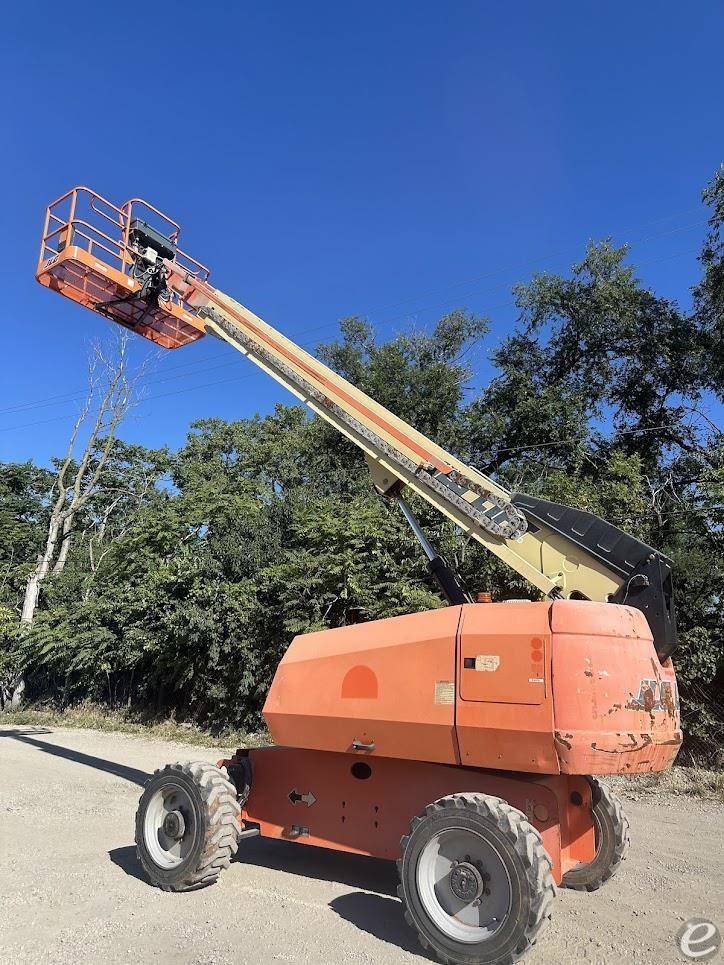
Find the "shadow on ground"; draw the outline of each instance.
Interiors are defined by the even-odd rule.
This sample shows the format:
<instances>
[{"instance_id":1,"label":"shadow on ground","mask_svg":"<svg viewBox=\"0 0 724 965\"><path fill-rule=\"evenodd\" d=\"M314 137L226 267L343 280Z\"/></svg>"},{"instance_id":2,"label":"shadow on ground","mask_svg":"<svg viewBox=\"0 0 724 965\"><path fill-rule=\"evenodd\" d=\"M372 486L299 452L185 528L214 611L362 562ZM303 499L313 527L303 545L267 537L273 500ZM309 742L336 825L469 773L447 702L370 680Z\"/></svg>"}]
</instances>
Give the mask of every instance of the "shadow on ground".
<instances>
[{"instance_id":1,"label":"shadow on ground","mask_svg":"<svg viewBox=\"0 0 724 965\"><path fill-rule=\"evenodd\" d=\"M381 941L386 942L418 956L434 961L421 947L414 932L407 924L399 901L382 895L363 892L351 892L333 899L328 906L342 918Z\"/></svg>"},{"instance_id":2,"label":"shadow on ground","mask_svg":"<svg viewBox=\"0 0 724 965\"><path fill-rule=\"evenodd\" d=\"M256 838L242 841L234 863L241 865L245 864L263 867L306 878L335 882L359 889L333 899L328 906L340 917L377 938L414 954L425 956L413 932L406 924L400 903L396 898L397 876L394 862L274 840ZM142 787L151 775L147 772L42 740L39 735L54 734L51 728L1 728L0 736L19 741L40 751L123 779ZM111 850L108 854L110 861L126 874L151 886L137 859L135 846L129 845Z\"/></svg>"},{"instance_id":3,"label":"shadow on ground","mask_svg":"<svg viewBox=\"0 0 724 965\"><path fill-rule=\"evenodd\" d=\"M144 873L138 860L135 846L123 846L107 852L112 863L118 867L127 875L142 881L151 887L147 877Z\"/></svg>"},{"instance_id":4,"label":"shadow on ground","mask_svg":"<svg viewBox=\"0 0 724 965\"><path fill-rule=\"evenodd\" d=\"M238 874L243 876L245 864L263 867L308 878L335 882L366 890L355 890L329 901L329 907L341 918L378 939L422 957L427 957L418 942L414 933L404 920L401 903L396 898L397 875L392 862L297 845L293 843L260 839L242 841L234 863ZM127 875L137 879L152 887L139 863L134 846L128 845L108 851L110 861Z\"/></svg>"},{"instance_id":5,"label":"shadow on ground","mask_svg":"<svg viewBox=\"0 0 724 965\"><path fill-rule=\"evenodd\" d=\"M307 878L340 883L392 897L396 896L397 873L393 862L283 841L260 838L241 840L235 863L255 865L281 871Z\"/></svg>"},{"instance_id":6,"label":"shadow on ground","mask_svg":"<svg viewBox=\"0 0 724 965\"><path fill-rule=\"evenodd\" d=\"M53 734L53 730L43 726L23 726L22 728L16 727L0 727L0 737L14 737Z\"/></svg>"},{"instance_id":7,"label":"shadow on ground","mask_svg":"<svg viewBox=\"0 0 724 965\"><path fill-rule=\"evenodd\" d=\"M55 733L49 729L36 728L31 730L27 729L0 729L0 737L10 738L34 747L45 753L110 774L141 786L151 777L149 773L106 759L96 757L65 747L41 740L35 735Z\"/></svg>"},{"instance_id":8,"label":"shadow on ground","mask_svg":"<svg viewBox=\"0 0 724 965\"><path fill-rule=\"evenodd\" d=\"M405 921L401 904L397 898L398 877L394 862L276 840L253 838L241 842L235 863L241 865L248 864L268 868L303 877L343 884L358 889L329 901L329 907L340 917L377 938L417 955L427 958L418 942L415 934Z\"/></svg>"},{"instance_id":9,"label":"shadow on ground","mask_svg":"<svg viewBox=\"0 0 724 965\"><path fill-rule=\"evenodd\" d=\"M258 838L242 841L232 864L241 866L237 872L243 876L243 865L252 865L303 877L338 883L376 893L385 903L396 896L397 880L394 863L350 854L345 855L322 849L302 846L291 843ZM147 881L136 856L135 846L129 845L114 849L108 853L110 860L128 875ZM399 907L395 900L394 907Z\"/></svg>"}]
</instances>

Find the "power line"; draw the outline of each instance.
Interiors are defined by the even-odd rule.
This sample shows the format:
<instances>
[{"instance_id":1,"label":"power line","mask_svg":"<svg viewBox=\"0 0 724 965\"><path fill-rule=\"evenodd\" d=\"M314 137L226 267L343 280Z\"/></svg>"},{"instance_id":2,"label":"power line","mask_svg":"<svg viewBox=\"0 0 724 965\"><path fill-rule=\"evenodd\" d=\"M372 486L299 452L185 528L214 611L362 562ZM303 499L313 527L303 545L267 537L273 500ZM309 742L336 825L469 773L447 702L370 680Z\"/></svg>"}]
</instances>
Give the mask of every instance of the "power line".
<instances>
[{"instance_id":1,"label":"power line","mask_svg":"<svg viewBox=\"0 0 724 965\"><path fill-rule=\"evenodd\" d=\"M156 395L141 397L139 400L139 404L188 393L197 390L235 382L245 381L257 375L259 373L255 370L245 374L228 379L224 379L198 385L186 386L182 389ZM14 426L4 427L0 427L0 432L12 431L47 424L54 422L67 420L67 415L53 417L46 420L41 420ZM239 360L234 358L227 364L233 364Z\"/></svg>"},{"instance_id":2,"label":"power line","mask_svg":"<svg viewBox=\"0 0 724 965\"><path fill-rule=\"evenodd\" d=\"M544 255L489 272L473 278L464 280L397 302L361 313L364 317L389 307L393 308L403 304L470 284L483 279L497 277L514 269L519 271L563 255L578 248L581 242ZM80 389L75 391L45 398L0 409L0 415L44 407L55 402L62 405L83 399L86 393ZM689 224L681 225L634 240L631 244L643 244L664 236L705 225L707 221L700 221ZM461 293L462 297L485 292L507 289L510 283L506 282L500 285L481 289L477 287ZM167 369L168 371L197 366L207 368L208 361L215 361L206 359L189 361ZM698 210L698 208L691 208L665 218L642 223L640 227L664 223L673 217ZM304 335L332 327L339 323L333 321L300 331L296 335ZM419 314L440 308L449 302L423 305L414 310L414 314ZM410 311L378 320L378 324L383 324L409 317ZM644 263L650 264L691 253L686 251ZM499 307L506 307L507 303L501 305L491 306L486 310L491 311ZM632 229L621 229L620 232ZM151 380L157 382L162 380Z\"/></svg>"},{"instance_id":3,"label":"power line","mask_svg":"<svg viewBox=\"0 0 724 965\"><path fill-rule=\"evenodd\" d=\"M555 441L512 447L504 447L496 451L490 461L494 461L501 454L507 452L518 452L565 445L573 443L585 443L585 440L578 437L570 437L563 440ZM677 428L670 423L665 425L628 430L623 430L616 432L616 435L631 435L674 428Z\"/></svg>"},{"instance_id":4,"label":"power line","mask_svg":"<svg viewBox=\"0 0 724 965\"><path fill-rule=\"evenodd\" d=\"M46 407L56 403L62 405L85 399L87 394L87 389L71 392L9 407L0 410L0 415L9 414L14 412ZM165 372L170 372L191 367L199 367L205 371L212 371L223 366L234 364L236 360L234 357L229 358L227 352L222 352L205 359L192 360L172 366L164 366ZM302 330L297 335L304 335L322 329L328 328L338 323L332 322ZM145 384L162 384L185 376L181 374L170 378L147 379ZM214 362L218 359L225 359L218 365L209 365L208 362ZM313 349L314 343L308 342L305 347Z\"/></svg>"},{"instance_id":5,"label":"power line","mask_svg":"<svg viewBox=\"0 0 724 965\"><path fill-rule=\"evenodd\" d=\"M412 312L403 313L380 320L386 324L390 322L404 318L409 318L411 314L419 315L431 311L442 311L449 302L436 302L428 305L424 305ZM655 265L679 257L696 253L691 249L685 249L659 258L640 261L639 265ZM510 282L483 289L474 289L461 293L461 297L508 289ZM490 306L481 310L481 314L499 307L507 307L509 303L505 302L500 305Z\"/></svg>"},{"instance_id":6,"label":"power line","mask_svg":"<svg viewBox=\"0 0 724 965\"><path fill-rule=\"evenodd\" d=\"M50 397L46 400L41 400L21 406L0 410L0 415L10 413L14 411L27 411L37 408L42 408L55 403L55 399L65 399L56 404L63 405L84 399L86 393L82 392L68 398L62 396ZM166 370L173 371L191 366L199 366L204 371L213 371L234 364L238 360L232 359L210 367L208 363L208 359L179 364ZM0 427L0 432L29 427L63 420L65 416L24 424L18 426ZM330 322L304 330L297 334L307 334L337 325L337 322ZM679 252L648 262L649 265L692 253L688 250ZM156 385L172 381L185 376L180 375L165 379L148 379L146 384ZM507 306L508 302L502 302L488 307L484 310L488 312ZM301 347L311 349L315 348L315 342L300 343ZM383 324L406 316L402 315L380 320ZM199 386L191 386L183 391L193 391L198 388L206 388L206 384ZM437 308L437 306L421 307L419 313ZM232 379L208 384L214 385L237 380ZM503 285L491 290L508 287ZM153 397L162 399L166 395ZM222 358L221 354L213 358Z\"/></svg>"},{"instance_id":7,"label":"power line","mask_svg":"<svg viewBox=\"0 0 724 965\"><path fill-rule=\"evenodd\" d=\"M456 282L438 289L434 289L396 302L376 307L367 311L365 315L397 307L419 299L438 294L459 287L467 285L508 272L525 270L558 257L561 257L579 249L581 241L555 251L520 262L513 262L509 266ZM704 226L708 223L706 219L691 224L680 226L661 232L635 239L627 244L639 244L683 230L688 230L694 227ZM700 210L698 207L692 207L663 218L620 229L617 234L662 223L685 214L690 214ZM606 236L613 236L613 232Z\"/></svg>"},{"instance_id":8,"label":"power line","mask_svg":"<svg viewBox=\"0 0 724 965\"><path fill-rule=\"evenodd\" d=\"M64 405L85 399L87 390L78 390L74 393L68 393L0 409L0 415L46 407L53 404ZM213 362L226 356L219 354L207 359L194 360L165 368L167 372L197 366L204 371L210 371L233 364L235 360L224 361L218 365L208 365L209 361ZM338 322L329 322L300 331L297 336L338 326ZM654 264L692 253L690 249L642 263ZM378 324L388 324L389 322L409 317L408 313L380 319ZM508 302L501 302L494 305L487 306L482 310L486 313L508 306ZM417 314L440 309L440 303L432 305L422 306L415 313ZM149 379L145 384L162 384L184 376L174 376L169 379ZM482 291L495 291L508 288L506 283ZM302 347L311 348L316 346L312 343L302 343ZM53 418L44 422L59 421ZM467 292L463 294L472 294L475 292ZM8 430L17 427L7 427ZM44 423L31 423L31 425ZM1 427L0 431L6 431Z\"/></svg>"},{"instance_id":9,"label":"power line","mask_svg":"<svg viewBox=\"0 0 724 965\"><path fill-rule=\"evenodd\" d=\"M193 386L186 386L182 389L171 393L165 393L160 395L147 397L140 401L154 401L159 399L181 394L186 394L197 390L235 382L242 381L255 376L258 372L254 372L229 379L216 381ZM58 416L50 419L37 421L8 427L0 427L0 432L6 432L18 430L65 420L68 416ZM224 362L217 366L204 368L205 371L212 371L235 363L237 359L230 359L229 362ZM153 380L146 384L163 384L169 381L173 381L182 376L175 376L171 379ZM530 449L545 447L549 445L559 445L564 443L543 443L535 446L525 447ZM312 349L316 346L312 343L300 343L300 347ZM657 259L656 262L667 260L668 257L674 257L678 255L691 253L689 252L679 252L677 255L667 256L667 258ZM327 327L331 324L337 323L327 323L324 325L317 326L316 330ZM34 407L45 407L46 403L37 403ZM649 429L641 430L630 430L630 432L644 431L652 431ZM498 306L492 306L487 310L491 310ZM306 332L314 331L314 328L306 330ZM84 395L77 397L84 398ZM499 452L507 451L504 449Z\"/></svg>"}]
</instances>

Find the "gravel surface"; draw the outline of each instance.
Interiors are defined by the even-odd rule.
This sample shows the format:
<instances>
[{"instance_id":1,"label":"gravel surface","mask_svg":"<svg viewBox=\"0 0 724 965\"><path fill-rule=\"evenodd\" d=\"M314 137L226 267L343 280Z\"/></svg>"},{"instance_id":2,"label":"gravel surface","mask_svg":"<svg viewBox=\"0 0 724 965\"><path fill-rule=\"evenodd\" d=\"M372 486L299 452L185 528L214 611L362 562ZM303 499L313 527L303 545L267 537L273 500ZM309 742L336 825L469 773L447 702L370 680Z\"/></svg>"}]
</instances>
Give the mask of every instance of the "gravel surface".
<instances>
[{"instance_id":1,"label":"gravel surface","mask_svg":"<svg viewBox=\"0 0 724 965\"><path fill-rule=\"evenodd\" d=\"M64 729L18 726L0 728L0 962L17 964L173 963L179 965L262 965L273 963L409 965L426 961L395 900L396 874L393 864L285 843L252 839L241 843L239 857L214 887L188 894L166 894L147 884L134 855L133 819L142 784L156 767L175 760L198 759L215 761L226 751L151 741L128 735ZM721 924L724 905L724 808L712 802L663 795L625 802L632 826L632 852L618 876L598 893L560 892L552 925L524 961L529 965L627 961L641 963L679 962L673 936L687 917L705 916Z\"/></svg>"}]
</instances>

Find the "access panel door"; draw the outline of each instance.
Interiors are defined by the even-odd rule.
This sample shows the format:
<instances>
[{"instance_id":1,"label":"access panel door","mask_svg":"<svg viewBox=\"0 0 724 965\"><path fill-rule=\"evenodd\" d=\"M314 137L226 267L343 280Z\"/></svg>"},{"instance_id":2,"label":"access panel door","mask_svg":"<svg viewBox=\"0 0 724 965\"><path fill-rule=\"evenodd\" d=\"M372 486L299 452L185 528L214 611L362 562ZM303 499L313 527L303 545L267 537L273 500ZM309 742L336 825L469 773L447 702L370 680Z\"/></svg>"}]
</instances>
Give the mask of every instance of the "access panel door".
<instances>
[{"instance_id":1,"label":"access panel door","mask_svg":"<svg viewBox=\"0 0 724 965\"><path fill-rule=\"evenodd\" d=\"M506 603L465 606L461 629L459 651L459 695L463 701L534 705L544 702L549 685L547 668L549 664L550 631L548 618L549 604L530 603L525 601L513 601Z\"/></svg>"}]
</instances>

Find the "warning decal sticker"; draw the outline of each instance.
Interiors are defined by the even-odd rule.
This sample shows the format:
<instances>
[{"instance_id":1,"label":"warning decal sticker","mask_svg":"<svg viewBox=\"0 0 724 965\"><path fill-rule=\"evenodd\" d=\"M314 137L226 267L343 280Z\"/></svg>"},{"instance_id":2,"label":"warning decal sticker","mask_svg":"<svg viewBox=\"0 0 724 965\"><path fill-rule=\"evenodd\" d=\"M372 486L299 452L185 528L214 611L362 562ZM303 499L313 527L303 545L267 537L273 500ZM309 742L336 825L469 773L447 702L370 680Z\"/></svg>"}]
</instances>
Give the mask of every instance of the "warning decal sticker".
<instances>
[{"instance_id":1,"label":"warning decal sticker","mask_svg":"<svg viewBox=\"0 0 724 965\"><path fill-rule=\"evenodd\" d=\"M434 703L440 705L450 705L454 703L455 691L454 681L437 681L435 685L435 694Z\"/></svg>"}]
</instances>

